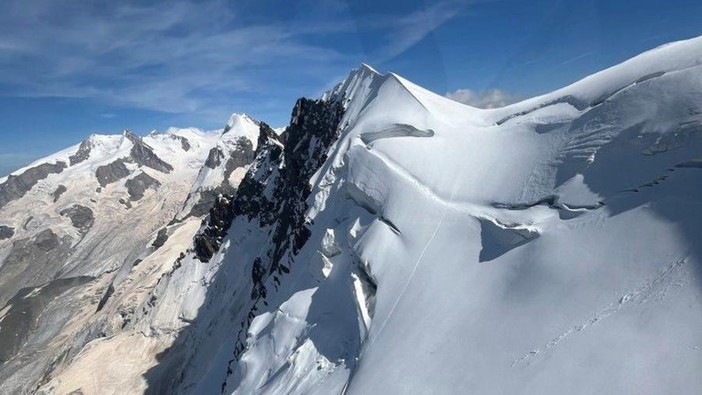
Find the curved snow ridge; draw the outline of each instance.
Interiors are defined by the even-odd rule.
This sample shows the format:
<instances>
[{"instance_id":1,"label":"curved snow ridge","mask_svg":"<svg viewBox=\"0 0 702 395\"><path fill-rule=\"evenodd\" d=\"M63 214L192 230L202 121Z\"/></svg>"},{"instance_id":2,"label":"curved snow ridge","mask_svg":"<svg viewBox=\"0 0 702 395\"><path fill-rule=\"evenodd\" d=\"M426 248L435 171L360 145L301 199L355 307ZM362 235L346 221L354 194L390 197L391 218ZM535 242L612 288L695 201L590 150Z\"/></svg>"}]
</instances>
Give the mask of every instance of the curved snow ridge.
<instances>
[{"instance_id":1,"label":"curved snow ridge","mask_svg":"<svg viewBox=\"0 0 702 395\"><path fill-rule=\"evenodd\" d=\"M702 37L688 39L664 45L641 54L619 64L586 77L570 85L547 94L525 100L502 108L483 110L495 123L501 123L512 117L525 114L540 108L563 102L566 102L581 110L600 103L625 88L654 78L658 78L669 72L682 70L702 65Z\"/></svg>"},{"instance_id":2,"label":"curved snow ridge","mask_svg":"<svg viewBox=\"0 0 702 395\"><path fill-rule=\"evenodd\" d=\"M337 101L344 100L348 102L352 101L357 95L358 92L368 86L369 82L375 79L385 77L370 66L364 63L362 63L360 67L351 71L348 76L333 88L323 94L321 99L327 101Z\"/></svg>"},{"instance_id":3,"label":"curved snow ridge","mask_svg":"<svg viewBox=\"0 0 702 395\"><path fill-rule=\"evenodd\" d=\"M344 117L340 126L347 131L363 129L370 125L360 125L356 122L371 120L375 122L383 119L387 122L392 122L391 116L403 115L395 120L422 126L430 116L440 123L466 125L487 124L479 115L478 110L436 94L416 85L400 76L394 73L380 74L366 64L357 69L352 71L349 76L334 88L323 95L322 100L334 102L341 102L346 110Z\"/></svg>"},{"instance_id":4,"label":"curved snow ridge","mask_svg":"<svg viewBox=\"0 0 702 395\"><path fill-rule=\"evenodd\" d=\"M571 112L575 112L574 118L600 106L617 98L618 96L639 85L654 80L699 68L701 64L696 64L691 66L665 72L657 72L645 75L637 80L629 84L611 89L592 101L583 100L575 95L570 94L562 97L558 97L554 99L538 105L536 107L527 109L507 116L496 121L496 125L501 125L514 119L518 119L527 115L531 115L535 112L544 111L548 114L550 107L566 105L571 108Z\"/></svg>"},{"instance_id":5,"label":"curved snow ridge","mask_svg":"<svg viewBox=\"0 0 702 395\"><path fill-rule=\"evenodd\" d=\"M430 111L415 92L413 92L412 86L414 85L416 91L419 87L411 83L411 82L392 72L387 73L387 78L395 81L409 93L409 96L419 104L425 110Z\"/></svg>"},{"instance_id":6,"label":"curved snow ridge","mask_svg":"<svg viewBox=\"0 0 702 395\"><path fill-rule=\"evenodd\" d=\"M558 217L557 209L562 209L555 203L556 197L531 204L519 205L482 204L465 201L457 201L451 196L442 196L417 178L389 157L375 150L366 148L357 147L349 151L349 168L355 169L348 174L346 190L349 198L361 207L376 215L397 234L401 236L401 228L383 209L391 194L394 183L385 178L388 174L395 180L403 183L441 206L443 210L459 214L464 214L480 220L489 221L501 229L518 230L540 233L542 229L536 224L542 223L548 219ZM378 169L383 167L387 170L382 173L383 177L379 177ZM553 204L548 204L553 199Z\"/></svg>"},{"instance_id":7,"label":"curved snow ridge","mask_svg":"<svg viewBox=\"0 0 702 395\"><path fill-rule=\"evenodd\" d=\"M475 125L488 126L489 123L483 114L485 110L476 108L462 103L457 102L444 96L437 94L410 81L394 73L388 74L403 88L408 92L410 96L424 108L428 112L438 120L448 124L465 123Z\"/></svg>"}]
</instances>

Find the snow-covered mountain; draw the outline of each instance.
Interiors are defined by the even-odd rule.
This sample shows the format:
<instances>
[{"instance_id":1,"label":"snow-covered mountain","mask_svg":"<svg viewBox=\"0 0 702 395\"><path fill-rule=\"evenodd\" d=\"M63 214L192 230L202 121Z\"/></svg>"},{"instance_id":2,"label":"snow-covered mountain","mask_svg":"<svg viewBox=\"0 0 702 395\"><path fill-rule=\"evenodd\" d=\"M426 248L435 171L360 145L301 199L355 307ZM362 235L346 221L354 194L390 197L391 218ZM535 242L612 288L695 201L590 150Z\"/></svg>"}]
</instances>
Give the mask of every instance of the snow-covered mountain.
<instances>
[{"instance_id":1,"label":"snow-covered mountain","mask_svg":"<svg viewBox=\"0 0 702 395\"><path fill-rule=\"evenodd\" d=\"M170 270L180 254L187 250L220 189L234 190L253 157L258 127L256 122L245 116L234 115L225 130L206 132L195 129L171 129L164 133L154 132L143 138L127 131L120 135L93 135L80 144L38 161L0 181L0 227L5 231L0 240L0 355L0 393L31 392L56 367L69 360L94 338L108 336L127 327L161 276Z\"/></svg>"},{"instance_id":2,"label":"snow-covered mountain","mask_svg":"<svg viewBox=\"0 0 702 395\"><path fill-rule=\"evenodd\" d=\"M186 155L169 156L167 148L177 146L168 135L146 137L137 145L132 134L99 143L117 154L81 173L93 183L71 202L98 211L120 197L134 207L124 214L131 233L118 243L140 245L106 263L107 255L87 255L78 264L67 246L85 242L108 215L97 215L87 232L84 209L60 206L74 184L52 204L54 191L74 166L89 166L91 158L70 166L70 154L82 159L83 144L23 171L29 179L48 174L20 198L2 206L1 219L14 229L3 243L2 279L15 249L33 248L25 260L54 267L44 249L50 244L69 257L45 280L18 273L1 287L8 304L1 312L0 330L25 325L14 310L38 311L35 337L21 343L2 368L5 391L38 389L39 393L237 393L303 394L468 393L488 394L697 393L702 390L702 136L702 37L662 46L557 91L499 109L479 110L438 96L394 74L381 74L364 65L319 100L299 99L290 124L282 134L242 116L230 121L231 130L210 139L202 136L190 167ZM98 167L110 165L103 178L135 179L142 171L159 183L135 181L146 194L136 202L125 180L99 187ZM27 233L21 222L35 211L53 219L54 238ZM7 179L0 190L0 199L16 196L26 183ZM171 178L181 180L179 192L157 196ZM168 221L167 238L160 248L150 247ZM251 161L244 176L220 157L239 163ZM212 205L203 222L196 200ZM150 232L132 231L148 217ZM228 135L242 121L240 140ZM101 232L106 243L122 234ZM3 332L3 349L14 340ZM132 215L143 206L144 216Z\"/></svg>"}]
</instances>

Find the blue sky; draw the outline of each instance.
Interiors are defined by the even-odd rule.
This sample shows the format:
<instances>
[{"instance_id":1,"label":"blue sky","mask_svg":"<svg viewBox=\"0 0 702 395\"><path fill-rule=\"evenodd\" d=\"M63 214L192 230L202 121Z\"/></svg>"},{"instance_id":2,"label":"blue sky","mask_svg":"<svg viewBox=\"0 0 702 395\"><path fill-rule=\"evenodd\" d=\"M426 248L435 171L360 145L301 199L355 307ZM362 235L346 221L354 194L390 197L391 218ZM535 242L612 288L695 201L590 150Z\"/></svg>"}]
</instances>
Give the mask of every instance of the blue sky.
<instances>
[{"instance_id":1,"label":"blue sky","mask_svg":"<svg viewBox=\"0 0 702 395\"><path fill-rule=\"evenodd\" d=\"M35 159L76 143L92 133L118 133L127 127L141 134L171 126L195 126L207 129L222 127L231 112L245 112L276 127L287 124L294 100L301 96L316 97L363 61L382 71L393 71L436 92L480 106L506 103L552 90L661 44L702 34L702 2L687 0L521 0L355 1L333 0L271 1L249 0L102 1L2 0L0 18L0 176Z\"/></svg>"}]
</instances>

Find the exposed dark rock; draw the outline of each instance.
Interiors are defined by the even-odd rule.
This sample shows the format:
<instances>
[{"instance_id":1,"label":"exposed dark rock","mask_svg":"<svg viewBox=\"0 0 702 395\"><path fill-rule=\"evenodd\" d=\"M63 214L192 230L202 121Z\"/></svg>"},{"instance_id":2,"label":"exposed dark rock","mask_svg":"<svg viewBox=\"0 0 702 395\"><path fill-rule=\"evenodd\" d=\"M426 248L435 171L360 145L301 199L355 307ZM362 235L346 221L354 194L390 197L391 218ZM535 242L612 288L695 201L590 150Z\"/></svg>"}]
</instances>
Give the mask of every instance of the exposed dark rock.
<instances>
[{"instance_id":1,"label":"exposed dark rock","mask_svg":"<svg viewBox=\"0 0 702 395\"><path fill-rule=\"evenodd\" d=\"M0 228L0 240L3 240L11 238L14 234L14 229L11 227L3 225L1 225Z\"/></svg>"},{"instance_id":2,"label":"exposed dark rock","mask_svg":"<svg viewBox=\"0 0 702 395\"><path fill-rule=\"evenodd\" d=\"M238 168L249 165L254 159L255 155L255 151L253 149L253 145L249 139L241 136L236 142L236 148L232 151L228 160L225 166L225 179L228 179L233 171ZM211 149L205 162L205 166L211 169L214 169L221 165L225 155L219 147L215 147Z\"/></svg>"},{"instance_id":3,"label":"exposed dark rock","mask_svg":"<svg viewBox=\"0 0 702 395\"><path fill-rule=\"evenodd\" d=\"M175 136L180 140L182 149L185 151L189 151L191 147L188 140L184 137L180 136Z\"/></svg>"},{"instance_id":4,"label":"exposed dark rock","mask_svg":"<svg viewBox=\"0 0 702 395\"><path fill-rule=\"evenodd\" d=\"M153 247L157 248L157 249L161 247L165 244L169 237L167 228L163 228L158 231L156 238L152 244Z\"/></svg>"},{"instance_id":5,"label":"exposed dark rock","mask_svg":"<svg viewBox=\"0 0 702 395\"><path fill-rule=\"evenodd\" d=\"M12 245L9 252L0 268L0 306L5 303L23 287L32 286L48 282L55 278L66 258L70 255L71 247L71 236L60 237L50 229L46 229L31 238L24 238L18 239L16 235L12 240Z\"/></svg>"},{"instance_id":6,"label":"exposed dark rock","mask_svg":"<svg viewBox=\"0 0 702 395\"><path fill-rule=\"evenodd\" d=\"M251 292L251 298L255 300L258 296L265 298L266 296L266 289L263 285L263 281L267 272L267 271L263 265L260 257L257 257L254 261L252 267L252 279L254 286Z\"/></svg>"},{"instance_id":7,"label":"exposed dark rock","mask_svg":"<svg viewBox=\"0 0 702 395\"><path fill-rule=\"evenodd\" d=\"M379 220L390 228L395 234L399 235L403 234L402 233L398 227L390 220L382 216L379 216Z\"/></svg>"},{"instance_id":8,"label":"exposed dark rock","mask_svg":"<svg viewBox=\"0 0 702 395\"><path fill-rule=\"evenodd\" d=\"M101 311L109 299L113 294L115 290L115 289L112 283L108 286L108 287L105 293L98 304L96 311L97 312Z\"/></svg>"},{"instance_id":9,"label":"exposed dark rock","mask_svg":"<svg viewBox=\"0 0 702 395\"><path fill-rule=\"evenodd\" d=\"M128 180L127 180L125 184L127 188L129 194L132 201L137 201L144 197L144 193L148 188L152 188L156 189L161 185L160 182L147 174L143 172L133 178Z\"/></svg>"},{"instance_id":10,"label":"exposed dark rock","mask_svg":"<svg viewBox=\"0 0 702 395\"><path fill-rule=\"evenodd\" d=\"M67 187L64 185L59 185L55 191L53 192L51 196L53 197L53 202L57 202L61 195L67 191Z\"/></svg>"},{"instance_id":11,"label":"exposed dark rock","mask_svg":"<svg viewBox=\"0 0 702 395\"><path fill-rule=\"evenodd\" d=\"M219 195L232 195L236 191L232 188L230 188L229 184L226 183L218 188L204 190L200 191L198 201L192 208L188 216L200 217L206 215L214 205Z\"/></svg>"},{"instance_id":12,"label":"exposed dark rock","mask_svg":"<svg viewBox=\"0 0 702 395\"><path fill-rule=\"evenodd\" d=\"M28 192L41 180L46 178L50 174L56 174L60 173L67 167L65 162L60 161L54 164L45 163L28 169L18 175L10 175L4 183L0 184L0 209L8 203L22 197Z\"/></svg>"},{"instance_id":13,"label":"exposed dark rock","mask_svg":"<svg viewBox=\"0 0 702 395\"><path fill-rule=\"evenodd\" d=\"M173 134L168 134L168 137L181 143L181 148L185 151L189 151L191 148L191 146L188 139L182 136L177 135ZM150 133L150 137L151 136L159 135L158 131L154 131Z\"/></svg>"},{"instance_id":14,"label":"exposed dark rock","mask_svg":"<svg viewBox=\"0 0 702 395\"><path fill-rule=\"evenodd\" d=\"M213 147L209 152L207 158L205 162L205 166L211 169L215 169L220 165L223 158L224 154L219 147Z\"/></svg>"},{"instance_id":15,"label":"exposed dark rock","mask_svg":"<svg viewBox=\"0 0 702 395\"><path fill-rule=\"evenodd\" d=\"M31 216L25 221L25 222L22 229L27 230L27 228L29 224L33 219L35 217Z\"/></svg>"},{"instance_id":16,"label":"exposed dark rock","mask_svg":"<svg viewBox=\"0 0 702 395\"><path fill-rule=\"evenodd\" d=\"M133 145L130 154L132 159L139 165L149 167L163 173L169 173L173 170L172 166L161 159L154 153L153 149L142 140L142 138L125 129L124 136L131 141Z\"/></svg>"},{"instance_id":17,"label":"exposed dark rock","mask_svg":"<svg viewBox=\"0 0 702 395\"><path fill-rule=\"evenodd\" d=\"M231 175L236 169L250 165L255 159L256 153L251 142L248 138L242 137L236 141L236 147L231 153L225 165L224 174L224 179L221 185L214 188L200 191L198 201L192 208L188 216L200 217L208 213L215 204L219 195L231 198L235 193L237 189L230 180ZM217 147L210 150L205 166L211 169L221 166L225 154Z\"/></svg>"},{"instance_id":18,"label":"exposed dark rock","mask_svg":"<svg viewBox=\"0 0 702 395\"><path fill-rule=\"evenodd\" d=\"M290 126L285 131L285 147L281 150L278 143L281 139L269 128L265 130L262 124L256 160L243 181L231 206L234 215L258 221L261 226L270 226L273 230L267 253L256 258L252 264L252 280L251 299L256 300L265 299L267 295L266 283L272 275L274 284L280 284L279 276L289 273L291 261L312 235L306 224L304 215L308 208L307 201L311 192L309 182L311 177L327 159L327 152L339 135L339 125L344 111L340 101L329 102L300 99L296 104ZM239 336L230 365L239 358L245 347L246 336ZM255 315L256 307L256 302L242 324L241 333L246 333ZM273 196L266 196L265 191L271 183L274 187Z\"/></svg>"},{"instance_id":19,"label":"exposed dark rock","mask_svg":"<svg viewBox=\"0 0 702 395\"><path fill-rule=\"evenodd\" d=\"M259 135L257 141L257 146L264 146L270 142L277 142L284 145L284 141L280 136L276 134L274 130L268 125L263 122L261 122L259 126Z\"/></svg>"},{"instance_id":20,"label":"exposed dark rock","mask_svg":"<svg viewBox=\"0 0 702 395\"><path fill-rule=\"evenodd\" d=\"M253 148L253 145L249 139L244 137L242 137L237 140L237 146L235 150L231 152L230 156L225 165L225 180L228 180L235 169L242 167L247 166L255 159L255 152Z\"/></svg>"},{"instance_id":21,"label":"exposed dark rock","mask_svg":"<svg viewBox=\"0 0 702 395\"><path fill-rule=\"evenodd\" d=\"M119 202L120 203L126 206L127 209L131 209L132 207L131 202L120 197Z\"/></svg>"},{"instance_id":22,"label":"exposed dark rock","mask_svg":"<svg viewBox=\"0 0 702 395\"><path fill-rule=\"evenodd\" d=\"M215 252L219 250L221 243L231 224L233 217L230 207L230 198L220 195L211 209L207 220L208 226L204 231L197 235L194 240L195 251L197 256L201 261L205 262L209 261Z\"/></svg>"},{"instance_id":23,"label":"exposed dark rock","mask_svg":"<svg viewBox=\"0 0 702 395\"><path fill-rule=\"evenodd\" d=\"M84 284L95 279L92 277L82 276L77 277L53 280L43 286L22 288L8 302L9 309L0 322L0 365L15 356L27 339L38 322L38 318L53 299L70 289Z\"/></svg>"},{"instance_id":24,"label":"exposed dark rock","mask_svg":"<svg viewBox=\"0 0 702 395\"><path fill-rule=\"evenodd\" d=\"M251 303L238 313L245 317L236 328L236 339L227 371L227 377L233 373L232 366L246 349L247 332L260 307L266 304L266 297L271 293L266 284L280 284L277 276L288 274L298 251L307 241L311 233L307 228L304 213L308 210L307 202L311 192L309 182L311 177L327 159L327 152L340 135L339 124L344 111L341 102L329 102L300 99L296 105L292 123L285 134L288 138L285 146L278 135L264 123L259 123L259 137L255 157L234 196L220 195L216 201L200 232L195 238L194 250L197 258L202 261L209 261L220 247L234 221L250 221L252 225L261 227L261 235L269 234L267 241L262 239L260 253L251 264ZM185 375L183 359L187 359L187 351L181 351L189 345L182 336L161 362L158 371L149 371L146 376L149 383L148 393L167 393L178 387ZM221 388L227 388L226 378ZM246 265L245 261L236 265ZM238 288L237 292L246 291Z\"/></svg>"},{"instance_id":25,"label":"exposed dark rock","mask_svg":"<svg viewBox=\"0 0 702 395\"><path fill-rule=\"evenodd\" d=\"M208 226L196 236L194 241L196 254L199 260L205 262L209 261L214 254L220 247L222 239L226 234L236 213L233 211L232 195L219 194L215 201L206 220ZM282 153L282 148L273 131L264 123L260 123L259 142L254 162L239 187L244 186L244 190L251 190L250 194L263 193L262 184L263 180L259 183L257 179L266 177L262 174L271 171L270 161L271 157L279 158ZM268 140L271 134L276 137L276 140ZM251 206L255 205L259 202L253 202Z\"/></svg>"},{"instance_id":26,"label":"exposed dark rock","mask_svg":"<svg viewBox=\"0 0 702 395\"><path fill-rule=\"evenodd\" d=\"M57 235L50 229L46 229L35 236L35 244L38 249L42 251L47 252L52 250L59 246L59 240Z\"/></svg>"},{"instance_id":27,"label":"exposed dark rock","mask_svg":"<svg viewBox=\"0 0 702 395\"><path fill-rule=\"evenodd\" d=\"M274 212L262 213L262 222L270 223L279 221L272 239L275 248L269 256L271 262L269 273L277 270L284 253L290 247L294 255L311 235L304 222L304 214L308 208L306 202L310 192L309 181L311 177L326 160L328 149L339 136L338 126L343 114L343 107L337 103L331 103L319 100L299 99L293 111L292 123L286 130L287 137L283 154L283 164L274 194L275 201L282 207Z\"/></svg>"},{"instance_id":28,"label":"exposed dark rock","mask_svg":"<svg viewBox=\"0 0 702 395\"><path fill-rule=\"evenodd\" d=\"M208 262L212 257L217 250L211 238L206 236L202 236L198 235L194 240L195 253L200 261L204 262Z\"/></svg>"},{"instance_id":29,"label":"exposed dark rock","mask_svg":"<svg viewBox=\"0 0 702 395\"><path fill-rule=\"evenodd\" d=\"M195 239L195 250L200 261L208 261L218 249L235 216L239 216L258 221L261 226L276 225L272 234L271 249L254 263L252 299L266 294L264 283L268 276L260 273L283 273L290 270L281 263L286 250L291 250L294 255L305 244L311 233L305 225L304 214L308 207L306 202L310 192L309 179L326 160L326 152L339 135L338 125L343 114L342 104L304 99L299 99L293 113L293 121L286 131L287 141L283 149L278 135L265 123L261 123L256 157L232 201L224 196L220 197L210 212L207 225ZM269 185L274 185L272 195L265 193Z\"/></svg>"},{"instance_id":30,"label":"exposed dark rock","mask_svg":"<svg viewBox=\"0 0 702 395\"><path fill-rule=\"evenodd\" d=\"M128 159L120 158L110 164L98 167L96 171L96 176L101 187L104 187L123 178L127 177L130 173L129 169L126 167L125 163L128 163Z\"/></svg>"},{"instance_id":31,"label":"exposed dark rock","mask_svg":"<svg viewBox=\"0 0 702 395\"><path fill-rule=\"evenodd\" d=\"M275 211L275 207L272 196L265 196L266 185L268 180L276 176L275 171L281 164L283 153L283 147L277 135L265 123L261 123L256 154L256 158L238 188L235 200L237 201L232 206L233 215L239 215L244 216L250 220L262 217L262 213ZM263 226L271 223L264 218L262 221Z\"/></svg>"},{"instance_id":32,"label":"exposed dark rock","mask_svg":"<svg viewBox=\"0 0 702 395\"><path fill-rule=\"evenodd\" d=\"M93 145L92 141L89 139L82 141L77 152L69 157L70 166L80 163L88 159L90 155Z\"/></svg>"},{"instance_id":33,"label":"exposed dark rock","mask_svg":"<svg viewBox=\"0 0 702 395\"><path fill-rule=\"evenodd\" d=\"M68 216L71 220L73 226L82 234L87 233L94 224L94 216L93 212L90 208L80 205L73 205L72 207L65 209L60 212L60 215L64 216Z\"/></svg>"}]
</instances>

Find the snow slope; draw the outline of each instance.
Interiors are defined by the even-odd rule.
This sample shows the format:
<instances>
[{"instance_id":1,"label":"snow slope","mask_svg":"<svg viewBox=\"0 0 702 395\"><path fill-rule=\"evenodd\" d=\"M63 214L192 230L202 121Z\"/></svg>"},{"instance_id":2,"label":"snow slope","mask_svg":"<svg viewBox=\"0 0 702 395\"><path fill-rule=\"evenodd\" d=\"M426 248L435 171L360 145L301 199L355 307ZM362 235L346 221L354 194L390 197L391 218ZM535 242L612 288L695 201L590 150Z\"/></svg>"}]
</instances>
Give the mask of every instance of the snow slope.
<instances>
[{"instance_id":1,"label":"snow slope","mask_svg":"<svg viewBox=\"0 0 702 395\"><path fill-rule=\"evenodd\" d=\"M394 74L382 75L363 65L313 107L298 102L282 153L271 138L257 154L256 164L246 176L263 196L253 200L239 194L232 204L236 213L221 250L208 262L198 295L202 303L191 325L183 329L168 356L145 375L151 391L193 393L337 393L360 394L401 393L640 393L698 393L702 388L702 265L699 247L701 220L702 38L660 47L550 94L499 109L479 110L440 97ZM277 184L294 181L300 163L316 172L308 179L309 193L279 194ZM313 127L334 114L336 103L346 110L337 125L322 133ZM189 274L175 271L171 280L176 288ZM307 152L326 152L320 164ZM305 221L295 222L301 211Z\"/></svg>"}]
</instances>

